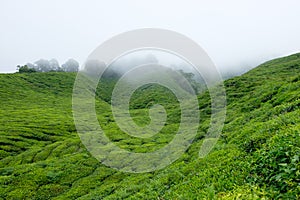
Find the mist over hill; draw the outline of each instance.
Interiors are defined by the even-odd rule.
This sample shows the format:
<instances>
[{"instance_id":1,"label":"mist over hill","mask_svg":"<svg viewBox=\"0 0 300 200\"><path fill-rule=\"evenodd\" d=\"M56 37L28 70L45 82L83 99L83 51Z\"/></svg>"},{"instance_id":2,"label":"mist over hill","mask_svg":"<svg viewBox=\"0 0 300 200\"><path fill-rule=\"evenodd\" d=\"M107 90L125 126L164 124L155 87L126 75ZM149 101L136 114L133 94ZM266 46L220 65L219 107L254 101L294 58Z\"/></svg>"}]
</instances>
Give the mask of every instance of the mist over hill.
<instances>
[{"instance_id":1,"label":"mist over hill","mask_svg":"<svg viewBox=\"0 0 300 200\"><path fill-rule=\"evenodd\" d=\"M0 74L0 160L0 199L198 199L300 199L300 166L299 162L300 144L300 53L268 61L240 76L228 79L224 83L227 96L227 115L221 137L211 153L204 158L199 158L199 151L211 120L210 96L207 90L198 94L200 113L200 120L197 135L188 149L179 159L164 169L148 173L137 174L121 172L101 164L89 153L77 134L72 113L72 99L73 87L76 76L75 72L57 72ZM168 117L165 127L157 134L149 138L138 138L125 134L115 123L109 102L110 94L115 81L108 77L100 81L96 92L95 109L99 123L109 139L121 148L138 153L153 152L163 147L171 141L179 127L180 115L180 108L174 94L162 87L147 86L136 92L130 103L130 113L135 122L141 126L149 124L149 107L154 104L164 105ZM155 61L152 56L149 60Z\"/></svg>"}]
</instances>

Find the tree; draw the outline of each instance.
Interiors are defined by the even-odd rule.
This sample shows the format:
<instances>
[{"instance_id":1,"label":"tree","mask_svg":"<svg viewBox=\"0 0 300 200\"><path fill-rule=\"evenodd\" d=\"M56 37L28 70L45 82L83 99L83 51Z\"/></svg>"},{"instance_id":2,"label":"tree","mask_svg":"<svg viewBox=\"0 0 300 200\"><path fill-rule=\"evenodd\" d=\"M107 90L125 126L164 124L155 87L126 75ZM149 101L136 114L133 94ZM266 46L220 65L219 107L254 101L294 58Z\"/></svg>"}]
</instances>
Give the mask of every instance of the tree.
<instances>
[{"instance_id":1,"label":"tree","mask_svg":"<svg viewBox=\"0 0 300 200\"><path fill-rule=\"evenodd\" d=\"M85 63L84 68L85 72L90 75L93 76L97 76L100 72L102 73L105 69L105 63L103 62L97 61L99 60L89 60Z\"/></svg>"},{"instance_id":2,"label":"tree","mask_svg":"<svg viewBox=\"0 0 300 200\"><path fill-rule=\"evenodd\" d=\"M67 62L62 65L62 69L67 72L77 72L79 69L79 64L76 60L72 59L69 59Z\"/></svg>"},{"instance_id":3,"label":"tree","mask_svg":"<svg viewBox=\"0 0 300 200\"><path fill-rule=\"evenodd\" d=\"M50 60L49 61L50 67L50 71L62 71L61 67L60 67L59 63L56 59L52 59Z\"/></svg>"},{"instance_id":4,"label":"tree","mask_svg":"<svg viewBox=\"0 0 300 200\"><path fill-rule=\"evenodd\" d=\"M189 83L196 93L198 93L204 89L205 87L205 82L200 82L195 80L197 79L193 78L195 77L195 74L190 72L184 72L181 68L178 72L184 76L185 78ZM182 78L179 82L179 85L181 81L185 82L184 81Z\"/></svg>"},{"instance_id":5,"label":"tree","mask_svg":"<svg viewBox=\"0 0 300 200\"><path fill-rule=\"evenodd\" d=\"M42 72L47 72L51 71L50 62L48 60L44 59L41 59L37 61L34 63L36 65L35 69L37 70L35 71Z\"/></svg>"},{"instance_id":6,"label":"tree","mask_svg":"<svg viewBox=\"0 0 300 200\"><path fill-rule=\"evenodd\" d=\"M36 69L36 66L35 65L31 63L27 63L26 66L31 69Z\"/></svg>"},{"instance_id":7,"label":"tree","mask_svg":"<svg viewBox=\"0 0 300 200\"><path fill-rule=\"evenodd\" d=\"M19 72L20 73L32 73L37 71L33 68L29 68L27 65L22 66L18 65L17 68L17 69Z\"/></svg>"},{"instance_id":8,"label":"tree","mask_svg":"<svg viewBox=\"0 0 300 200\"><path fill-rule=\"evenodd\" d=\"M31 71L31 72L35 71L36 72L48 72L52 71L57 72L64 72L62 71L69 72L77 72L79 69L79 64L76 60L72 59L69 59L66 63L61 66L60 66L58 61L54 58L50 60L44 59L40 59L33 64L31 63L27 63L25 68L24 64L23 69L22 67L21 71L23 70L27 71L27 70ZM18 66L18 70L23 66ZM33 70L29 70L30 69L35 69Z\"/></svg>"}]
</instances>

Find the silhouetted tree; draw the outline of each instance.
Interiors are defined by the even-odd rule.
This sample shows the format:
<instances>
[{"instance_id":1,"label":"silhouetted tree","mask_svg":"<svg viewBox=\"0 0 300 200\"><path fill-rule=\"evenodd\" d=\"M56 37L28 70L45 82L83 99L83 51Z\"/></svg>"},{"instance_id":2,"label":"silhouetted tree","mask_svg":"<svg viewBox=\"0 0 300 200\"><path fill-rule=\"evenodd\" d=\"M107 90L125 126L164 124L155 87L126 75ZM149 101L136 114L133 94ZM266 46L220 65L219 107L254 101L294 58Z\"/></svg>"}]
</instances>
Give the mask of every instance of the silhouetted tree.
<instances>
[{"instance_id":1,"label":"silhouetted tree","mask_svg":"<svg viewBox=\"0 0 300 200\"><path fill-rule=\"evenodd\" d=\"M66 72L77 72L79 69L79 64L76 60L72 59L69 59L66 63L61 66L60 66L58 61L54 58L50 60L42 59L40 59L32 64L33 63L28 63L22 67L25 67L21 69L21 70L34 69L35 72L51 72L49 71L61 72L65 71ZM17 66L19 70L22 66ZM30 70L32 71L34 70Z\"/></svg>"},{"instance_id":2,"label":"silhouetted tree","mask_svg":"<svg viewBox=\"0 0 300 200\"><path fill-rule=\"evenodd\" d=\"M27 63L26 66L31 69L35 69L37 67L35 65L31 63Z\"/></svg>"},{"instance_id":3,"label":"silhouetted tree","mask_svg":"<svg viewBox=\"0 0 300 200\"><path fill-rule=\"evenodd\" d=\"M62 65L62 69L67 72L77 72L79 69L79 64L76 60L72 59L69 59L67 62Z\"/></svg>"},{"instance_id":4,"label":"silhouetted tree","mask_svg":"<svg viewBox=\"0 0 300 200\"><path fill-rule=\"evenodd\" d=\"M30 68L26 65L22 66L18 65L17 68L17 69L19 72L20 73L31 73L36 72L36 70L32 68Z\"/></svg>"},{"instance_id":5,"label":"silhouetted tree","mask_svg":"<svg viewBox=\"0 0 300 200\"><path fill-rule=\"evenodd\" d=\"M59 62L55 59L51 59L50 61L49 59L50 69L49 71L62 71L61 66L60 68Z\"/></svg>"},{"instance_id":6,"label":"silhouetted tree","mask_svg":"<svg viewBox=\"0 0 300 200\"><path fill-rule=\"evenodd\" d=\"M44 59L41 59L39 60L34 63L35 65L35 67L36 71L41 72L47 72L51 71L50 62L48 60Z\"/></svg>"}]
</instances>

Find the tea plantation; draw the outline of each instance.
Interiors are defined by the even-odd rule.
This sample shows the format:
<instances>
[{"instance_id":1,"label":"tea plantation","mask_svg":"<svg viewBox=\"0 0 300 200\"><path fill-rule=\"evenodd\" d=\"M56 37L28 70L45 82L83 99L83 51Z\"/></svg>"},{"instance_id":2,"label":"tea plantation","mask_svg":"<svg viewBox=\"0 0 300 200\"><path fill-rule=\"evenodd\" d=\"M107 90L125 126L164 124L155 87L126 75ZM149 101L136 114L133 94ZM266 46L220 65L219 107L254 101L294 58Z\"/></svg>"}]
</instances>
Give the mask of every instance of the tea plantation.
<instances>
[{"instance_id":1,"label":"tea plantation","mask_svg":"<svg viewBox=\"0 0 300 200\"><path fill-rule=\"evenodd\" d=\"M240 76L224 81L227 98L227 115L221 137L211 153L204 158L199 158L198 153L210 123L210 97L207 91L199 94L200 120L198 133L189 149L175 162L163 169L153 172L136 174L121 172L101 164L88 152L77 134L72 115L72 92L76 74L63 72L31 73L0 74L0 199L300 199L300 166L299 162L300 148L300 54L295 54L290 56L269 61ZM155 136L148 138L136 138L123 133L114 121L109 103L111 93L115 80L106 79L99 83L96 98L96 108L98 120L106 135L119 147L135 152L151 152L163 147L171 141L180 124L180 111L178 102L173 94L162 87L153 85L146 86L135 93L130 104L131 114L137 124L142 125L149 123L149 107L155 103L165 106L168 116L166 126Z\"/></svg>"}]
</instances>

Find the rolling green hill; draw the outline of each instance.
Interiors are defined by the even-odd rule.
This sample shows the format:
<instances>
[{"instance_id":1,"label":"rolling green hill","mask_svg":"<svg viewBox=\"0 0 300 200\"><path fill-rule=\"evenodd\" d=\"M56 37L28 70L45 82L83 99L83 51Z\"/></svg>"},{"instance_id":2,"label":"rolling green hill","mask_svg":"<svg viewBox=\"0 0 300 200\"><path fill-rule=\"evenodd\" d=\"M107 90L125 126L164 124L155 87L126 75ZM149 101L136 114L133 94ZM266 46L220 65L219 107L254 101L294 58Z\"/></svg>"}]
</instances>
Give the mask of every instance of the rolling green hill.
<instances>
[{"instance_id":1,"label":"rolling green hill","mask_svg":"<svg viewBox=\"0 0 300 200\"><path fill-rule=\"evenodd\" d=\"M210 98L207 91L198 96L201 111L199 131L193 143L184 155L171 165L161 170L149 173L135 174L120 172L105 166L92 157L81 142L76 132L72 114L72 91L76 74L59 72L20 74L0 74L0 199L165 199L300 199L300 167L299 163L300 143L300 53L290 56L269 61L243 75L225 81L227 96L227 116L221 138L211 153L206 158L199 158L198 153L210 121ZM148 106L154 102L160 103L166 106L168 117L167 125L161 132L152 138L142 139L133 138L121 132L114 121L108 102L109 91L112 82L104 79L102 88L98 89L96 104L98 119L108 137L122 148L137 152L154 151L171 141L178 127L180 111L175 97L161 88L155 89L151 86L138 92L131 105L131 115L138 124L145 124L150 120L148 116Z\"/></svg>"}]
</instances>

